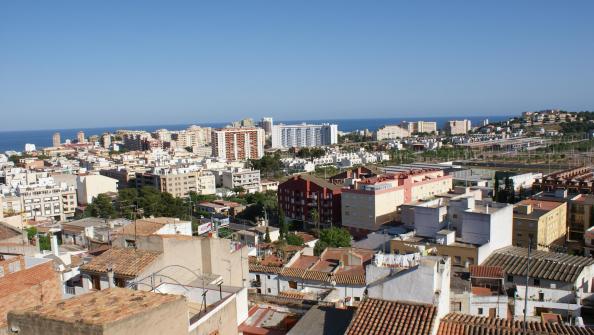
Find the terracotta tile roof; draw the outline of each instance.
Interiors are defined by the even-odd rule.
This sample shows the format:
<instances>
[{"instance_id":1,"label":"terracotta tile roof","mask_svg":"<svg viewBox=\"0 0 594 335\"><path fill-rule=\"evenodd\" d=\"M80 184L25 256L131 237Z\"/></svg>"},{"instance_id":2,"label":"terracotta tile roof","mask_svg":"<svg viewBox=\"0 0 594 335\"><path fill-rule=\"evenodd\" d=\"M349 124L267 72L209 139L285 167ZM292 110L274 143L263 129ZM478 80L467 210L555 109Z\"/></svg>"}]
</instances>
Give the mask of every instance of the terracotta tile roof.
<instances>
[{"instance_id":1,"label":"terracotta tile roof","mask_svg":"<svg viewBox=\"0 0 594 335\"><path fill-rule=\"evenodd\" d=\"M270 266L266 266L254 263L249 263L249 272L266 273L276 274L280 273L283 268L282 267Z\"/></svg>"},{"instance_id":2,"label":"terracotta tile roof","mask_svg":"<svg viewBox=\"0 0 594 335\"><path fill-rule=\"evenodd\" d=\"M489 296L493 295L493 291L489 288L485 287L473 286L471 289L471 291L473 295L482 296Z\"/></svg>"},{"instance_id":3,"label":"terracotta tile roof","mask_svg":"<svg viewBox=\"0 0 594 335\"><path fill-rule=\"evenodd\" d=\"M354 253L362 258L363 264L373 259L375 252L374 250L365 249L359 248L328 248L321 254L320 258L324 260L341 260L344 255L350 252Z\"/></svg>"},{"instance_id":4,"label":"terracotta tile roof","mask_svg":"<svg viewBox=\"0 0 594 335\"><path fill-rule=\"evenodd\" d=\"M530 276L537 278L572 283L576 281L579 275L585 267L594 264L594 259L586 257L536 250L531 252L531 257ZM483 265L488 266L500 266L507 274L524 276L526 273L527 255L528 251L527 248L511 246L497 250L487 258Z\"/></svg>"},{"instance_id":5,"label":"terracotta tile roof","mask_svg":"<svg viewBox=\"0 0 594 335\"><path fill-rule=\"evenodd\" d=\"M316 256L311 256L301 255L296 261L289 266L290 268L299 269L307 269L309 268L317 262L320 258Z\"/></svg>"},{"instance_id":6,"label":"terracotta tile roof","mask_svg":"<svg viewBox=\"0 0 594 335\"><path fill-rule=\"evenodd\" d=\"M318 239L316 237L310 234L303 232L295 232L294 234L301 237L303 239L304 243L308 243Z\"/></svg>"},{"instance_id":7,"label":"terracotta tile roof","mask_svg":"<svg viewBox=\"0 0 594 335\"><path fill-rule=\"evenodd\" d=\"M469 270L471 277L486 278L503 278L504 276L503 268L499 266L493 266L475 265L471 265Z\"/></svg>"},{"instance_id":8,"label":"terracotta tile roof","mask_svg":"<svg viewBox=\"0 0 594 335\"><path fill-rule=\"evenodd\" d=\"M303 278L304 275L306 271L307 270L295 268L289 268L285 267L281 270L280 274L285 277L294 278L299 278L299 279Z\"/></svg>"},{"instance_id":9,"label":"terracotta tile roof","mask_svg":"<svg viewBox=\"0 0 594 335\"><path fill-rule=\"evenodd\" d=\"M74 324L102 325L118 321L160 306L176 301L186 299L181 295L176 295L164 294L120 288L111 288L77 296L60 302L41 305L33 308L10 312L19 315L27 316L33 319L39 318L64 322Z\"/></svg>"},{"instance_id":10,"label":"terracotta tile roof","mask_svg":"<svg viewBox=\"0 0 594 335\"><path fill-rule=\"evenodd\" d=\"M7 274L0 278L0 298L2 298L22 291L46 281L54 280L58 281L58 275L54 270L53 260L45 263L11 273Z\"/></svg>"},{"instance_id":11,"label":"terracotta tile roof","mask_svg":"<svg viewBox=\"0 0 594 335\"><path fill-rule=\"evenodd\" d=\"M144 269L150 265L158 258L161 253L160 252L128 248L112 248L94 258L88 263L79 267L80 271L103 273L107 273L107 268L111 265L115 275L130 277L134 277L141 273Z\"/></svg>"},{"instance_id":12,"label":"terracotta tile roof","mask_svg":"<svg viewBox=\"0 0 594 335\"><path fill-rule=\"evenodd\" d=\"M440 323L437 335L481 335L485 334L494 335L594 335L594 329L581 327L569 326L559 323L526 322L527 332L523 333L524 321L482 317L463 314L452 313L445 316Z\"/></svg>"},{"instance_id":13,"label":"terracotta tile roof","mask_svg":"<svg viewBox=\"0 0 594 335\"><path fill-rule=\"evenodd\" d=\"M347 330L346 335L413 335L430 335L436 318L436 307L431 305L417 304L389 301L374 299L366 299L360 306L357 311L353 320Z\"/></svg>"}]
</instances>

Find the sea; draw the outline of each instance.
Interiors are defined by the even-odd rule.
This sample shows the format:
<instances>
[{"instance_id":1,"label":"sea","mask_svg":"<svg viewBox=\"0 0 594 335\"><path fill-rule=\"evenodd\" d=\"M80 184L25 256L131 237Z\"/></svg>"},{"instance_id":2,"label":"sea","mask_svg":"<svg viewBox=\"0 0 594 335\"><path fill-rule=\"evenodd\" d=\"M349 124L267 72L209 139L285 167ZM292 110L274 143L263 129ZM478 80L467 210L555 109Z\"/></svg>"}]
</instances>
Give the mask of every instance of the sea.
<instances>
[{"instance_id":1,"label":"sea","mask_svg":"<svg viewBox=\"0 0 594 335\"><path fill-rule=\"evenodd\" d=\"M60 132L62 143L67 139L75 139L78 131L83 131L86 137L93 135L100 135L107 132L114 132L119 129L154 131L158 129L179 130L185 129L192 124L174 124L170 125L123 126L67 129L22 130L20 131L0 131L0 152L13 151L23 151L26 144L34 144L37 149L52 146L52 137L55 132ZM483 120L487 119L491 122L504 121L513 116L496 115L498 116L459 116L437 117L393 118L371 118L349 119L328 119L306 120L274 120L274 124L283 123L287 124L304 123L311 123L315 124L324 123L338 124L338 130L342 132L349 132L359 130L366 130L374 131L383 125L398 124L403 121L415 121L420 120L437 122L439 128L443 127L448 120L458 120L467 119L471 120L472 125L479 125ZM196 125L216 128L225 126L229 122L221 122L217 123L201 123Z\"/></svg>"}]
</instances>

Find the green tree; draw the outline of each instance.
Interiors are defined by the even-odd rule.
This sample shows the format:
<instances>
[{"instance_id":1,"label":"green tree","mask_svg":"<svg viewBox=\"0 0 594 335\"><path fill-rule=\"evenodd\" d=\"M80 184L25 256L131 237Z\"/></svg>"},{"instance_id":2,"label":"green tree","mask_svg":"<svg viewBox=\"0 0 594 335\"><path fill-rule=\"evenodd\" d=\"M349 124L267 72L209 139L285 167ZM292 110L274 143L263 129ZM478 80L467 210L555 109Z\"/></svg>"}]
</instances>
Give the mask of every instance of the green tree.
<instances>
[{"instance_id":1,"label":"green tree","mask_svg":"<svg viewBox=\"0 0 594 335\"><path fill-rule=\"evenodd\" d=\"M26 229L27 233L28 240L33 240L34 238L38 233L38 231L36 227L30 227Z\"/></svg>"},{"instance_id":2,"label":"green tree","mask_svg":"<svg viewBox=\"0 0 594 335\"><path fill-rule=\"evenodd\" d=\"M270 234L269 229L269 227L266 227L266 230L264 238L264 242L269 243L271 242Z\"/></svg>"},{"instance_id":3,"label":"green tree","mask_svg":"<svg viewBox=\"0 0 594 335\"><path fill-rule=\"evenodd\" d=\"M351 240L352 238L350 234L347 229L341 228L334 227L320 231L319 239L314 248L314 254L319 255L328 247L347 247L351 246Z\"/></svg>"},{"instance_id":4,"label":"green tree","mask_svg":"<svg viewBox=\"0 0 594 335\"><path fill-rule=\"evenodd\" d=\"M319 230L320 222L320 216L318 210L314 208L310 212L310 218L312 223L313 223L317 230Z\"/></svg>"},{"instance_id":5,"label":"green tree","mask_svg":"<svg viewBox=\"0 0 594 335\"><path fill-rule=\"evenodd\" d=\"M40 250L51 250L51 246L50 237L46 235L43 235L39 236L39 246Z\"/></svg>"},{"instance_id":6,"label":"green tree","mask_svg":"<svg viewBox=\"0 0 594 335\"><path fill-rule=\"evenodd\" d=\"M280 238L283 239L288 235L288 225L284 212L282 208L279 208L278 212L279 230Z\"/></svg>"},{"instance_id":7,"label":"green tree","mask_svg":"<svg viewBox=\"0 0 594 335\"><path fill-rule=\"evenodd\" d=\"M290 233L286 235L286 240L287 244L297 246L302 246L304 245L304 241L302 237L294 233Z\"/></svg>"},{"instance_id":8,"label":"green tree","mask_svg":"<svg viewBox=\"0 0 594 335\"><path fill-rule=\"evenodd\" d=\"M115 212L111 198L104 194L99 194L93 201L93 203L96 208L96 212L95 216L102 218L107 219L111 218L115 216Z\"/></svg>"}]
</instances>

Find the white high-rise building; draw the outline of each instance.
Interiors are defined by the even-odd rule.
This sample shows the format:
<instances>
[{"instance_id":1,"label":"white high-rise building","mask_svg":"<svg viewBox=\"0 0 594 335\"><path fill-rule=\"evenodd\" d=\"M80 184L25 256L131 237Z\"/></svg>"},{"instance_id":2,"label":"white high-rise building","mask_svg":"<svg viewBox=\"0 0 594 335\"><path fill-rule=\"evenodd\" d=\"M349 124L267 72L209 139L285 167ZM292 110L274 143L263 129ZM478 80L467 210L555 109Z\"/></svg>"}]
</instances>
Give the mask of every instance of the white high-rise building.
<instances>
[{"instance_id":1,"label":"white high-rise building","mask_svg":"<svg viewBox=\"0 0 594 335\"><path fill-rule=\"evenodd\" d=\"M308 147L324 146L338 143L338 128L336 124L327 124L315 125L302 123L304 124L290 125L279 124L272 127L272 148Z\"/></svg>"}]
</instances>

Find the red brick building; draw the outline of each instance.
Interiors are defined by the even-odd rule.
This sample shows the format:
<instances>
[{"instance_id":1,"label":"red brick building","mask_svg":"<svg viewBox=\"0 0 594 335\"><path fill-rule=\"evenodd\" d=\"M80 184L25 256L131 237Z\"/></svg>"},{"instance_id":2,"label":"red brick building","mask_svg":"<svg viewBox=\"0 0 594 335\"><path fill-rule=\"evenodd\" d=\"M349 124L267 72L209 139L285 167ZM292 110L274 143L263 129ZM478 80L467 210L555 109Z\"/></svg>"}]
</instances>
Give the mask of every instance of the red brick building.
<instances>
[{"instance_id":1,"label":"red brick building","mask_svg":"<svg viewBox=\"0 0 594 335\"><path fill-rule=\"evenodd\" d=\"M7 323L7 315L10 310L16 309L33 307L42 304L57 301L62 299L62 284L57 273L54 270L54 266L53 261L48 261L44 263L35 265L28 265L24 256L4 255L0 255L0 270L2 275L0 277L0 329L6 327Z\"/></svg>"},{"instance_id":2,"label":"red brick building","mask_svg":"<svg viewBox=\"0 0 594 335\"><path fill-rule=\"evenodd\" d=\"M341 226L341 198L342 186L331 183L321 178L310 175L297 175L278 185L278 199L279 207L283 209L286 217L295 220L303 221L304 223L315 224L312 217L312 210L316 209L319 214L319 222L322 227L329 226Z\"/></svg>"}]
</instances>

